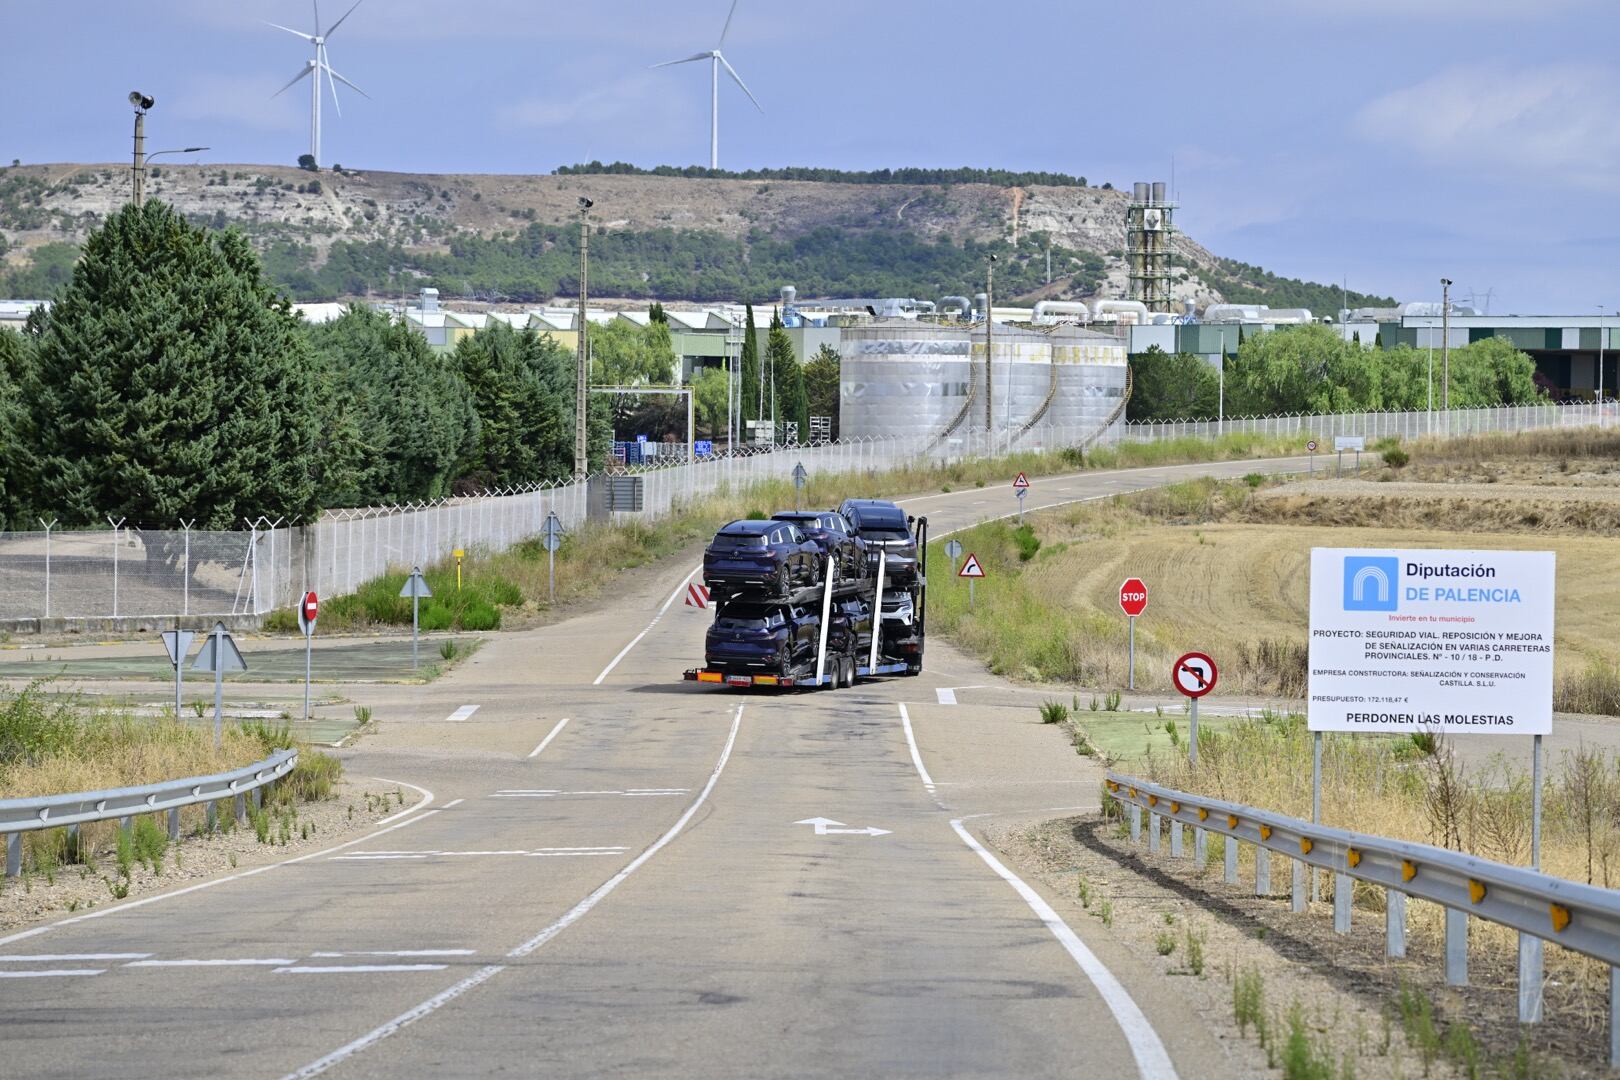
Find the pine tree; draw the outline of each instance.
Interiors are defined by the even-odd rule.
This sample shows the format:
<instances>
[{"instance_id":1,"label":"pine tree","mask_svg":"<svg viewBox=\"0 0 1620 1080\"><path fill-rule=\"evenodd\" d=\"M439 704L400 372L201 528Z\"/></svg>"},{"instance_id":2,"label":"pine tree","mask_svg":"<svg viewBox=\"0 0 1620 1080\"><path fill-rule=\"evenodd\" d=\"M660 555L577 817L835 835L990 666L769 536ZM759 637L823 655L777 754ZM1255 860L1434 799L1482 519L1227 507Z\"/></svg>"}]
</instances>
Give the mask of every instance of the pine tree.
<instances>
[{"instance_id":1,"label":"pine tree","mask_svg":"<svg viewBox=\"0 0 1620 1080\"><path fill-rule=\"evenodd\" d=\"M804 365L805 392L808 411L811 416L825 416L831 419L831 438L838 439L841 386L841 356L831 345L823 344L812 359Z\"/></svg>"},{"instance_id":2,"label":"pine tree","mask_svg":"<svg viewBox=\"0 0 1620 1080\"><path fill-rule=\"evenodd\" d=\"M493 486L563 478L571 472L573 449L573 358L549 336L542 337L531 330L518 331L499 321L458 343L454 356L473 398L480 423L472 467L486 486Z\"/></svg>"},{"instance_id":3,"label":"pine tree","mask_svg":"<svg viewBox=\"0 0 1620 1080\"><path fill-rule=\"evenodd\" d=\"M24 436L26 411L20 388L28 377L31 355L31 342L22 335L8 328L0 328L0 528L16 527L22 517L22 499L27 487L26 464L28 455L22 451L20 444Z\"/></svg>"},{"instance_id":4,"label":"pine tree","mask_svg":"<svg viewBox=\"0 0 1620 1080\"><path fill-rule=\"evenodd\" d=\"M746 306L745 333L741 352L739 398L740 429L739 438L747 441L747 421L761 419L761 404L762 376L753 308L750 303Z\"/></svg>"},{"instance_id":5,"label":"pine tree","mask_svg":"<svg viewBox=\"0 0 1620 1080\"><path fill-rule=\"evenodd\" d=\"M289 304L264 282L257 257L242 235L198 229L161 201L126 206L87 238L82 257L41 325L28 391L37 475L33 500L68 525L101 524L109 515L133 525L171 526L184 517L207 529L237 528L245 518L305 520L318 509L316 448L322 410L310 347Z\"/></svg>"}]
</instances>

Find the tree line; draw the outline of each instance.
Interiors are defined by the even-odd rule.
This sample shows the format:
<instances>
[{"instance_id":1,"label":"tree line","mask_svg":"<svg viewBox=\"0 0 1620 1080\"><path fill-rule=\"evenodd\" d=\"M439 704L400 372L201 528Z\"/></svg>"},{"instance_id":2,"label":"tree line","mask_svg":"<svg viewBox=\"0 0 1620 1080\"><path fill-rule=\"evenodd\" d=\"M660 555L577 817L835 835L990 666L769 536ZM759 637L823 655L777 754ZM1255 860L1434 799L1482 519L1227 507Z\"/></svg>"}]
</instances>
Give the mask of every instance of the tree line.
<instances>
[{"instance_id":1,"label":"tree line","mask_svg":"<svg viewBox=\"0 0 1620 1080\"><path fill-rule=\"evenodd\" d=\"M1368 347L1346 340L1324 325L1301 325L1253 335L1225 358L1224 411L1226 416L1425 409L1431 400L1430 351L1402 344L1392 348ZM1168 353L1155 347L1132 359L1133 393L1126 413L1131 420L1214 419L1220 411L1221 379L1216 366L1196 355ZM1450 402L1455 409L1525 404L1546 400L1536 380L1535 362L1505 339L1489 338L1450 350ZM1432 391L1435 408L1441 404L1443 376L1439 352L1432 356Z\"/></svg>"},{"instance_id":2,"label":"tree line","mask_svg":"<svg viewBox=\"0 0 1620 1080\"><path fill-rule=\"evenodd\" d=\"M567 478L573 466L575 356L548 337L495 323L445 354L434 353L420 334L360 306L321 326L306 325L264 275L258 258L241 234L200 229L159 201L123 208L91 235L49 310L37 309L23 333L0 330L0 516L7 527L31 527L38 516L67 526L104 525L109 517L133 526L173 528L184 519L204 529L232 528L255 516L305 521L324 508L430 499L504 484ZM615 346L609 332L602 363L641 369L673 355L649 360L654 333ZM611 415L605 399L591 405L589 443L593 463L604 462L611 437Z\"/></svg>"},{"instance_id":3,"label":"tree line","mask_svg":"<svg viewBox=\"0 0 1620 1080\"><path fill-rule=\"evenodd\" d=\"M625 175L762 181L799 181L869 185L940 185L985 184L1001 187L1028 186L1088 187L1086 177L1043 171L1016 171L967 167L949 168L921 168L917 167L856 171L811 167L770 168L735 171L697 166L682 167L663 165L647 168L620 161L605 164L595 160L587 163L559 166L554 175Z\"/></svg>"}]
</instances>

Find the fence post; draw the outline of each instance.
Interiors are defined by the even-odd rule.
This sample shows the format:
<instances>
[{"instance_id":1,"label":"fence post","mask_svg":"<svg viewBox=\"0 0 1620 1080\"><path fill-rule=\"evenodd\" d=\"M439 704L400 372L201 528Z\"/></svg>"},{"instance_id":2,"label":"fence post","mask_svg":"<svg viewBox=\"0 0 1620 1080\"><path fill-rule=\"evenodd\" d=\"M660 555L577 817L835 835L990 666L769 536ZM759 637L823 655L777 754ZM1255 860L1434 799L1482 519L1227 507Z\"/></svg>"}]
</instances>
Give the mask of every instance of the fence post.
<instances>
[{"instance_id":1,"label":"fence post","mask_svg":"<svg viewBox=\"0 0 1620 1080\"><path fill-rule=\"evenodd\" d=\"M181 523L183 528L183 553L182 582L183 594L182 615L189 615L190 542L190 532L196 520L187 521L182 519Z\"/></svg>"},{"instance_id":2,"label":"fence post","mask_svg":"<svg viewBox=\"0 0 1620 1080\"><path fill-rule=\"evenodd\" d=\"M38 518L45 531L45 558L44 567L45 571L44 594L44 618L50 618L51 531L56 523L56 519L52 519L51 523L46 523L43 518Z\"/></svg>"},{"instance_id":3,"label":"fence post","mask_svg":"<svg viewBox=\"0 0 1620 1080\"><path fill-rule=\"evenodd\" d=\"M110 517L106 518L113 527L112 594L112 617L118 618L118 572L119 536L124 519L120 518L115 522Z\"/></svg>"}]
</instances>

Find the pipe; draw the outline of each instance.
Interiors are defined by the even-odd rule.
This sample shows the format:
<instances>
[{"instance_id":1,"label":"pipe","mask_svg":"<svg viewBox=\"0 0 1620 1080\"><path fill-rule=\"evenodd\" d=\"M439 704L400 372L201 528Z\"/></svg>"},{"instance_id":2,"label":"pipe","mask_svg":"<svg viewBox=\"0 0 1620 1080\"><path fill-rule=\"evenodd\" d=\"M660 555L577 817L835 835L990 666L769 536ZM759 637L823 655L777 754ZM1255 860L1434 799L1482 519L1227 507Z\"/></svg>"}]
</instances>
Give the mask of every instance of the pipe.
<instances>
[{"instance_id":1,"label":"pipe","mask_svg":"<svg viewBox=\"0 0 1620 1080\"><path fill-rule=\"evenodd\" d=\"M983 292L975 293L975 306L974 310L984 317L988 318L988 310L989 298L987 293Z\"/></svg>"},{"instance_id":2,"label":"pipe","mask_svg":"<svg viewBox=\"0 0 1620 1080\"><path fill-rule=\"evenodd\" d=\"M780 289L780 298L783 307L793 306L796 301L796 286L785 286Z\"/></svg>"},{"instance_id":3,"label":"pipe","mask_svg":"<svg viewBox=\"0 0 1620 1080\"><path fill-rule=\"evenodd\" d=\"M1205 310L1202 317L1205 323L1216 322L1261 322L1269 308L1264 305L1242 304L1211 304Z\"/></svg>"},{"instance_id":4,"label":"pipe","mask_svg":"<svg viewBox=\"0 0 1620 1080\"><path fill-rule=\"evenodd\" d=\"M964 318L971 318L972 306L968 298L964 296L944 296L939 303L939 310L945 311L955 307L959 315Z\"/></svg>"},{"instance_id":5,"label":"pipe","mask_svg":"<svg viewBox=\"0 0 1620 1080\"><path fill-rule=\"evenodd\" d=\"M1145 304L1140 301L1128 300L1093 300L1092 312L1093 318L1100 321L1108 314L1116 317L1107 321L1145 325L1148 321L1149 314ZM1135 317L1128 320L1119 316L1130 315Z\"/></svg>"},{"instance_id":6,"label":"pipe","mask_svg":"<svg viewBox=\"0 0 1620 1080\"><path fill-rule=\"evenodd\" d=\"M1033 321L1040 326L1059 321L1055 316L1062 315L1079 315L1078 323L1090 322L1090 311L1086 304L1076 301L1060 301L1044 300L1036 303L1033 309Z\"/></svg>"}]
</instances>

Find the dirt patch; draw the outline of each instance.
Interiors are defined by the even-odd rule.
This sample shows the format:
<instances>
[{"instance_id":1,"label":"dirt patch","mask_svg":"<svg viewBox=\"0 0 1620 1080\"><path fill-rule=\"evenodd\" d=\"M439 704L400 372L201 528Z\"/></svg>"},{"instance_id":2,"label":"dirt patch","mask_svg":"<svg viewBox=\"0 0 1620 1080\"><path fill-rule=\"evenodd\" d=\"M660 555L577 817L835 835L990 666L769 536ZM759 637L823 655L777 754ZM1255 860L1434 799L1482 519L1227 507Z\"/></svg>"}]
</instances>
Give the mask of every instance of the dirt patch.
<instances>
[{"instance_id":1,"label":"dirt patch","mask_svg":"<svg viewBox=\"0 0 1620 1080\"><path fill-rule=\"evenodd\" d=\"M1315 481L1288 485L1260 492L1231 518L1252 523L1336 527L1363 527L1510 533L1613 535L1620 526L1620 487L1543 486L1508 483L1429 483L1402 481Z\"/></svg>"},{"instance_id":2,"label":"dirt patch","mask_svg":"<svg viewBox=\"0 0 1620 1080\"><path fill-rule=\"evenodd\" d=\"M1224 885L1217 857L1203 873L1168 857L1168 839L1158 856L1130 844L1120 824L1093 816L1053 820L993 837L1011 859L1065 899L1064 917L1081 920L1093 934L1107 912L1105 931L1151 966L1185 983L1184 995L1204 1022L1221 1027L1234 1057L1259 1073L1287 1053L1289 1014L1297 1011L1313 1053L1331 1066L1331 1075L1379 1076L1467 1075L1465 1067L1446 1062L1442 1046L1405 1035L1397 1002L1405 986L1409 1001L1425 1000L1432 1009L1438 1039L1460 1045L1465 1026L1484 1075L1606 1076L1605 1003L1552 982L1546 989L1545 1023L1523 1029L1516 1023L1516 974L1511 963L1494 965L1472 956L1468 989L1445 987L1438 941L1412 938L1406 960L1385 958L1382 913L1357 906L1349 935L1332 932L1331 903L1316 903L1304 914L1292 914L1286 897L1292 873L1286 859L1273 860L1274 896L1255 898L1252 887ZM1261 980L1269 1050L1259 1045L1253 1025L1242 1035L1234 1018L1235 986L1240 975ZM1203 936L1204 975L1191 975L1188 960L1189 937Z\"/></svg>"},{"instance_id":3,"label":"dirt patch","mask_svg":"<svg viewBox=\"0 0 1620 1080\"><path fill-rule=\"evenodd\" d=\"M332 799L290 807L291 814L278 818L276 810L270 809L271 828L266 842L259 839L252 824L236 825L230 820L229 804L220 804L221 831L208 835L190 834L169 845L155 873L149 865L132 864L127 879L121 875L115 849L104 848L91 852L85 863L60 865L48 874L33 870L19 878L0 878L0 934L192 882L317 851L360 835L364 830L416 800L411 792L387 785L341 783ZM127 885L125 898L116 894Z\"/></svg>"}]
</instances>

